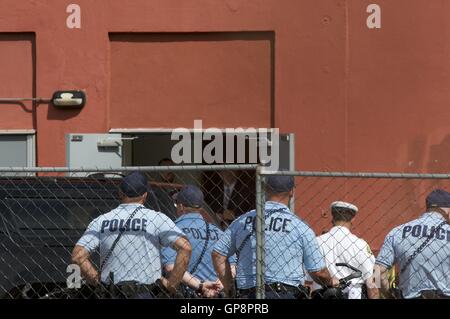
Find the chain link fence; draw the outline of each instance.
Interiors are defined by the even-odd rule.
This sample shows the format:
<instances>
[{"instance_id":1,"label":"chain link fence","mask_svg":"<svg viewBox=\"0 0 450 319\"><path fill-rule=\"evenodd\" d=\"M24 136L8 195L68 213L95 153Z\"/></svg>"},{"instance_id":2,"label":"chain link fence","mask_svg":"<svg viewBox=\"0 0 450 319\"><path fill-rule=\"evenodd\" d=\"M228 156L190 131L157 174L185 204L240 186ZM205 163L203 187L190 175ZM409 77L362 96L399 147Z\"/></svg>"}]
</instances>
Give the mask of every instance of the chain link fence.
<instances>
[{"instance_id":1,"label":"chain link fence","mask_svg":"<svg viewBox=\"0 0 450 319\"><path fill-rule=\"evenodd\" d=\"M220 233L234 218L255 207L255 165L215 165L211 166L183 166L134 167L115 169L21 168L0 168L0 298L96 298L100 292L105 297L105 289L94 288L89 281L78 280L83 271L73 264L72 253L75 245L81 242L89 253L92 266L98 270L111 245L111 240L104 243L105 237L117 238L119 233L124 232L103 269L101 281L108 283L113 275L112 282L127 282L135 278L143 278L143 282L149 284L162 275L167 275L165 262L170 264L170 256L175 253L166 251L167 259L163 255L164 248L178 237L170 234L171 223L189 211L189 207L178 213L174 197L185 185L196 185L203 191L205 205L200 209L193 209L194 217L185 221L182 229L192 240L193 251L189 267L196 263L206 237L204 224L198 226L199 220L207 220L211 226L209 231L216 240ZM119 190L122 177L133 171L139 171L147 176L150 188L143 206L164 215L145 210L138 212L129 220L133 204L122 205ZM201 267L193 274L203 279L215 272L211 263L210 268ZM115 293L122 297L128 297L127 292L120 291L108 284L106 293ZM233 191L228 197L224 195L224 181L233 185ZM214 241L210 240L204 257L210 254ZM164 290L158 296L165 297ZM101 217L109 213L108 218Z\"/></svg>"},{"instance_id":2,"label":"chain link fence","mask_svg":"<svg viewBox=\"0 0 450 319\"><path fill-rule=\"evenodd\" d=\"M450 174L387 174L365 173L283 172L270 172L252 165L215 165L211 166L177 166L135 167L114 169L20 168L0 168L0 298L95 298L113 295L120 298L142 295L154 288L151 284L162 275L167 277L175 262L175 251L164 247L174 242L178 236L171 231L174 221L191 243L192 253L188 268L192 273L183 278L183 296L198 297L198 282L215 282L217 292L221 287L210 258L214 245L233 220L249 211L253 211L253 219L242 219L249 237L244 244L245 231L236 238L239 254L230 256L229 262L237 267L237 281L243 280L240 275L244 270L255 274L256 297L261 298L280 293L284 288L270 283L281 281L295 285L309 279L314 290L319 288L305 268L305 278L298 275L299 266L303 267L304 256L299 254L299 241L304 240L306 228L311 227L314 236L319 235L320 256L324 256L329 271L339 277L353 273L352 269L338 269L332 265L337 252L351 266L360 269L370 268L388 232L394 227L418 217L425 211L425 197L432 190L438 188L449 189ZM146 208L163 214L146 211L134 212L136 205L123 205L118 192L122 177L136 170L146 174L151 188L143 204ZM93 269L99 270L114 240L104 243L105 236L116 238L123 233L107 263L103 267L101 279L105 284L103 289L96 288L73 262L73 251L76 244L81 244L88 253ZM336 240L343 237L345 229L333 230L333 217L329 206L337 200L354 204L359 209L351 224L351 233L365 240L366 246L360 242ZM295 182L294 197L284 202L300 219L293 218L274 205L267 182L269 176L292 176ZM205 204L201 209L177 205L176 196L185 185L196 185L202 190ZM125 285L118 287L109 283L129 283L137 278L148 285L138 291ZM352 279L352 284L362 287L367 272L372 271L366 269L361 278ZM158 297L175 297L159 287ZM206 288L203 294L219 297ZM309 270L314 270L314 261L308 261ZM414 274L414 268L408 272Z\"/></svg>"},{"instance_id":3,"label":"chain link fence","mask_svg":"<svg viewBox=\"0 0 450 319\"><path fill-rule=\"evenodd\" d=\"M307 172L292 171L272 172L262 169L257 175L257 209L255 246L256 250L255 259L257 263L257 297L262 298L266 295L280 290L264 283L273 281L274 276L280 279L297 278L301 277L295 263L295 258L303 258L306 263L305 256L300 253L301 249L291 251L291 247L296 246L295 240L307 236L307 227L311 228L317 236L320 251L331 274L339 278L355 274L357 269L361 271L360 278L355 278L349 281L349 286L344 291L347 297L356 291L356 298L366 293L365 280L372 274L374 263L387 234L395 227L420 217L426 210L425 199L432 190L439 188L448 190L450 186L450 174L403 174L381 173ZM427 263L428 271L440 274L443 286L448 281L449 257L448 243L450 231L448 224L439 233L442 240L436 240L442 249L430 246L425 248L421 257L414 261L402 279L418 286L427 279L421 272L421 263ZM284 214L273 215L273 207L279 207L271 202L271 186L268 179L274 176L290 176L295 180L294 198L285 203L306 225L303 232L299 232L298 237L292 236L290 225L292 218ZM407 259L429 237L434 239L438 233L438 224L435 229L414 227L414 234L398 235L395 239L405 249L395 261ZM337 201L355 205L358 210L356 214L347 219L336 212L332 213L331 204ZM393 266L391 274L391 288L398 287L399 267ZM305 268L305 280L311 284L309 288L323 293ZM336 262L350 264L356 271L344 266L336 267ZM380 288L379 274L374 273L375 285ZM448 271L446 276L438 271L444 268ZM432 258L441 255L436 259Z\"/></svg>"}]
</instances>

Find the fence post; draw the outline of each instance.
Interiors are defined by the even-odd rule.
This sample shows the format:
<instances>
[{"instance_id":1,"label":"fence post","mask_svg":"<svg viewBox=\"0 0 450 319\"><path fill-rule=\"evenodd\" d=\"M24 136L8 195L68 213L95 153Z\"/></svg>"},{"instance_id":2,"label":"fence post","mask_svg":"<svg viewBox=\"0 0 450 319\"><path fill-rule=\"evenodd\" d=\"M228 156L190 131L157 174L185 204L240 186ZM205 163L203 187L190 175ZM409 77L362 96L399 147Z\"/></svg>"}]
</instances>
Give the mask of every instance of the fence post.
<instances>
[{"instance_id":1,"label":"fence post","mask_svg":"<svg viewBox=\"0 0 450 319\"><path fill-rule=\"evenodd\" d=\"M264 280L265 268L265 252L264 248L265 246L264 233L265 223L264 216L265 196L263 184L264 182L264 177L261 173L262 167L258 166L256 173L256 299L265 299L265 284Z\"/></svg>"}]
</instances>

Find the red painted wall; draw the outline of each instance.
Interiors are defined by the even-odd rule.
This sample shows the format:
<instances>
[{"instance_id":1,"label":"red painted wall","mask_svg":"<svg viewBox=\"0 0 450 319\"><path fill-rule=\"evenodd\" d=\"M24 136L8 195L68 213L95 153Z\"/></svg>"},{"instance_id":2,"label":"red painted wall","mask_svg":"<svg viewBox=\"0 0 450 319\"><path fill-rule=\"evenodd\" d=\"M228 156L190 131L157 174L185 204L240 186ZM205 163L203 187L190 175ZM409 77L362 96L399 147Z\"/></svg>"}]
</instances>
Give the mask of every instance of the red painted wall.
<instances>
[{"instance_id":1,"label":"red painted wall","mask_svg":"<svg viewBox=\"0 0 450 319\"><path fill-rule=\"evenodd\" d=\"M226 64L213 71L212 80L217 81L217 87L206 88L211 96L228 89L224 94L233 106L228 113L224 111L225 105L219 98L211 109L201 104L213 102L210 98L194 98L209 79L206 73L193 71L203 62L191 66L199 45L185 55L181 49L171 58L178 63L174 70L181 74L180 69L185 62L191 83L199 82L186 108L190 110L178 121L180 107L163 105L164 95L147 98L156 105L146 104L144 108L157 111L157 116L148 121L150 126L188 125L200 116L208 126L266 126L272 122L283 131L297 133L297 168L308 170L448 171L450 163L446 160L450 144L447 102L450 64L446 62L450 47L446 41L450 28L445 15L450 5L446 0L427 1L421 0L375 1L382 7L382 29L369 30L365 23L367 5L373 1L350 0L310 1L267 0L187 1L75 1L82 9L82 29L68 29L66 25L66 6L74 1L0 0L0 21L2 70L17 68L16 76L2 74L2 95L29 95L33 61L24 52L8 54L11 45L20 46L22 41L5 45L7 33L34 32L36 49L34 64L36 96L49 98L55 89L85 89L88 95L88 103L82 111L63 111L44 104L38 106L34 125L30 113L11 106L2 106L1 128L36 128L38 139L38 165L65 165L64 134L71 132L104 132L121 125L132 127L146 125L141 116L127 119L130 109L138 106L126 106L114 93L124 84L115 77L114 59L118 41L110 41L109 32L193 32L274 31L274 80L268 74L268 49L246 48L238 41L226 49L237 56L230 58L230 67L239 58L242 65L250 61L253 53L260 57L250 67L250 79L237 71L231 79L242 78L250 93L247 98L238 88L241 82L229 89L223 72L229 68ZM164 93L173 92L173 79L180 88L186 80L158 70L153 84ZM204 64L218 65L221 56L204 54ZM202 49L221 51L220 42ZM157 53L163 56L170 47L166 46ZM251 75L261 82L251 86ZM17 85L17 74L25 78Z\"/></svg>"},{"instance_id":2,"label":"red painted wall","mask_svg":"<svg viewBox=\"0 0 450 319\"><path fill-rule=\"evenodd\" d=\"M231 32L227 33L215 32L206 33L112 34L110 47L111 65L110 108L109 125L116 128L161 127L167 128L192 127L194 119L202 119L204 127L271 127L272 67L271 51L273 42L273 33L259 32L244 33L240 32Z\"/></svg>"},{"instance_id":3,"label":"red painted wall","mask_svg":"<svg viewBox=\"0 0 450 319\"><path fill-rule=\"evenodd\" d=\"M28 95L49 98L56 89L81 89L87 91L88 103L81 111L59 110L50 105L40 104L33 113L17 106L1 105L0 129L36 128L39 166L65 166L65 134L106 132L112 128L193 126L193 119L203 119L206 126L275 126L286 132L295 132L297 169L314 170L417 172L450 172L450 136L450 64L449 23L450 2L446 0L329 0L325 1L309 0L134 0L70 0L0 0L0 93L6 97ZM369 30L366 25L366 6L375 2L382 8L382 28ZM72 2L81 6L81 29L68 29L66 8ZM419 201L414 208L421 209L424 192L416 190L408 198ZM240 32L262 34L257 40L243 37ZM227 40L219 32L239 34ZM177 33L174 38L164 33Z\"/></svg>"},{"instance_id":4,"label":"red painted wall","mask_svg":"<svg viewBox=\"0 0 450 319\"><path fill-rule=\"evenodd\" d=\"M38 164L42 166L65 165L64 134L71 132L105 132L114 126L122 124L120 120L124 114L124 125L140 125L127 122L128 109L124 107L118 113L113 110L116 99L112 100L115 83L111 74L117 69L111 68L113 46L108 33L121 32L207 32L272 31L275 35L273 56L275 60L272 88L274 110L270 119L267 107L272 103L267 96L267 78L258 77L263 89L253 95L251 103L262 101L263 106L245 108L245 100L235 104L234 108L239 108L239 117L229 112L226 118L222 112L201 112L206 125L222 126L267 126L271 121L284 132L295 132L297 136L297 166L306 169L345 169L344 154L338 153L345 144L343 126L335 123L344 119L345 39L345 1L278 1L268 0L240 1L232 0L219 2L205 1L103 1L76 1L82 8L82 29L67 29L66 24L68 1L27 1L1 0L0 10L3 14L0 24L0 32L36 32L36 96L49 97L57 89L84 89L88 95L88 103L82 112L59 110L50 105L41 104L37 107L35 127L37 131L38 151ZM198 117L197 108L183 114L183 123L191 123ZM15 118L14 127L24 127L31 114L24 113ZM171 107L165 112L166 119L177 118L178 109ZM163 128L167 124L159 114L156 123ZM331 17L330 23L324 21L324 17ZM172 83L168 82L162 86L170 87ZM1 119L0 127L5 125ZM246 87L252 87L250 81Z\"/></svg>"},{"instance_id":5,"label":"red painted wall","mask_svg":"<svg viewBox=\"0 0 450 319\"><path fill-rule=\"evenodd\" d=\"M9 97L20 98L33 97L34 91L34 65L33 61L34 49L34 36L32 33L26 34L0 34L0 97ZM19 103L0 103L0 129L8 130L9 129L32 129L35 122L35 111L32 103L27 101Z\"/></svg>"}]
</instances>

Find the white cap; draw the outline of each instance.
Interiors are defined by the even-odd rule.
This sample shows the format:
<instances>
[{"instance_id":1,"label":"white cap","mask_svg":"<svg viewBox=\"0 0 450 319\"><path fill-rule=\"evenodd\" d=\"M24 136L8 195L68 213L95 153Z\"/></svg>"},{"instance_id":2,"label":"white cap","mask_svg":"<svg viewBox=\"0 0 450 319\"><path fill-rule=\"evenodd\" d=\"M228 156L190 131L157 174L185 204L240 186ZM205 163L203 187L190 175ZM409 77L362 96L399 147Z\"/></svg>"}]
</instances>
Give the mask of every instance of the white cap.
<instances>
[{"instance_id":1,"label":"white cap","mask_svg":"<svg viewBox=\"0 0 450 319\"><path fill-rule=\"evenodd\" d=\"M358 212L358 207L350 203L342 201L336 201L331 204L331 209L336 208L340 208L354 210L352 211Z\"/></svg>"}]
</instances>

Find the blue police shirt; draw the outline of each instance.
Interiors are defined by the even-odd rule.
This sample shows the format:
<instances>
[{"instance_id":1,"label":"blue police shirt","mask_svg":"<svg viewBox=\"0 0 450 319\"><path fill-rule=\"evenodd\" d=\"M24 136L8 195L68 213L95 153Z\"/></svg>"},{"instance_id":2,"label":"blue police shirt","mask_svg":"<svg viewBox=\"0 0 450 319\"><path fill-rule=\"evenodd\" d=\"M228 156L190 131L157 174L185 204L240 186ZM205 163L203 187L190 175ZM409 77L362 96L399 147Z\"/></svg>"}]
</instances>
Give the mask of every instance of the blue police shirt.
<instances>
[{"instance_id":1,"label":"blue police shirt","mask_svg":"<svg viewBox=\"0 0 450 319\"><path fill-rule=\"evenodd\" d=\"M297 286L304 283L305 275L303 266L310 272L316 272L326 267L314 233L311 228L291 212L287 206L277 202L267 201L265 205L265 279L266 283L280 282L289 285ZM255 230L250 238L248 236L252 231L257 211L253 210L237 218L224 233L214 247L214 251L224 256L238 255L236 280L238 289L248 289L256 286L256 241ZM246 238L250 239L243 244Z\"/></svg>"},{"instance_id":2,"label":"blue police shirt","mask_svg":"<svg viewBox=\"0 0 450 319\"><path fill-rule=\"evenodd\" d=\"M77 244L92 252L99 247L101 264L109 251L120 230L124 230L123 234L103 268L101 275L101 282L110 283L109 273L113 272L115 284L122 281L136 281L143 284L151 284L161 277L161 269L160 248L172 245L179 237L184 236L183 232L175 226L172 220L163 214L146 208L142 205L134 204L122 204L110 212L98 217L91 222L84 234L79 240ZM140 208L128 224L127 221L132 212L139 207Z\"/></svg>"},{"instance_id":3,"label":"blue police shirt","mask_svg":"<svg viewBox=\"0 0 450 319\"><path fill-rule=\"evenodd\" d=\"M399 276L399 287L403 294L404 298L410 298L419 297L421 290L438 290L450 297L450 225L446 224L440 228L436 227L445 220L443 216L436 212L427 212L417 219L399 226L390 231L386 237L384 243L375 262L388 268L397 263L401 271L407 261L428 237L433 237L421 252L416 256L405 270Z\"/></svg>"},{"instance_id":4,"label":"blue police shirt","mask_svg":"<svg viewBox=\"0 0 450 319\"><path fill-rule=\"evenodd\" d=\"M216 281L218 278L213 265L211 256L212 250L216 242L223 233L218 227L212 224L209 224L209 239L207 247L202 259L195 272L192 273L193 268L199 259L205 245L207 236L206 224L200 213L187 213L180 217L175 222L176 226L182 230L190 242L192 247L192 253L188 269L191 274L203 281ZM164 248L162 251L162 265L173 265L176 258L176 252L171 248ZM230 257L230 263L235 263L235 258Z\"/></svg>"}]
</instances>

